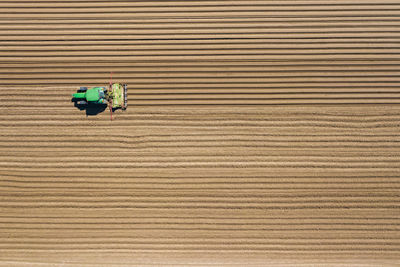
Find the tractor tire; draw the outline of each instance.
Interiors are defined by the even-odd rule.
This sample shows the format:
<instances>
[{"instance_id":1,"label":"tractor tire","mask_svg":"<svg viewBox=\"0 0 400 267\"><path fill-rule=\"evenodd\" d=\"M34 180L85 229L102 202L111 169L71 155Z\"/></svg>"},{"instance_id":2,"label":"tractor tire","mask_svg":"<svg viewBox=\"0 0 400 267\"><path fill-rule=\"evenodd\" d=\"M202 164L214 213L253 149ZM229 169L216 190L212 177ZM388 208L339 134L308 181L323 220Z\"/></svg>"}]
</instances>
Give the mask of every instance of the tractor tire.
<instances>
[{"instance_id":1,"label":"tractor tire","mask_svg":"<svg viewBox=\"0 0 400 267\"><path fill-rule=\"evenodd\" d=\"M80 101L79 102L78 100L77 105L86 105L89 103L83 100Z\"/></svg>"},{"instance_id":2,"label":"tractor tire","mask_svg":"<svg viewBox=\"0 0 400 267\"><path fill-rule=\"evenodd\" d=\"M80 92L85 92L89 89L86 87L79 87L81 88L77 91Z\"/></svg>"}]
</instances>

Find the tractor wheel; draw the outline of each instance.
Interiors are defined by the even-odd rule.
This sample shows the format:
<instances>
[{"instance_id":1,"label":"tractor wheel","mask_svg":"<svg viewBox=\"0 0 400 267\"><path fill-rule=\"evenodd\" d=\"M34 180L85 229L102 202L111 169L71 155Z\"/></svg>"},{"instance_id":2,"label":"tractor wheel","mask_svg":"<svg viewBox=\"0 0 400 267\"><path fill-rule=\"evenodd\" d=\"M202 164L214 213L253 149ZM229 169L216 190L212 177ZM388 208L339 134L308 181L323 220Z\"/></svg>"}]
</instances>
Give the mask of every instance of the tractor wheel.
<instances>
[{"instance_id":1,"label":"tractor wheel","mask_svg":"<svg viewBox=\"0 0 400 267\"><path fill-rule=\"evenodd\" d=\"M79 87L81 88L77 91L80 92L86 92L88 88L86 87Z\"/></svg>"},{"instance_id":2,"label":"tractor wheel","mask_svg":"<svg viewBox=\"0 0 400 267\"><path fill-rule=\"evenodd\" d=\"M83 100L80 101L79 102L78 100L77 105L86 105L89 103Z\"/></svg>"}]
</instances>

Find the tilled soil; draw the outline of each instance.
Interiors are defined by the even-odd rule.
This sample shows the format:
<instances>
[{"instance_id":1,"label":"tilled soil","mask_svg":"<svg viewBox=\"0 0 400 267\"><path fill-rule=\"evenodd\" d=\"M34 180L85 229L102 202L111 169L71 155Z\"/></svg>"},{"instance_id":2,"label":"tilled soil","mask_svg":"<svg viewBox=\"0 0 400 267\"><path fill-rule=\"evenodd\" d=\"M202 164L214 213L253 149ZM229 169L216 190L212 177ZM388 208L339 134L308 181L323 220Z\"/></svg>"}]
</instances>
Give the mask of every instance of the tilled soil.
<instances>
[{"instance_id":1,"label":"tilled soil","mask_svg":"<svg viewBox=\"0 0 400 267\"><path fill-rule=\"evenodd\" d=\"M196 265L263 266L267 265L394 266L400 259L399 220L400 172L400 111L399 2L395 1L312 0L262 1L29 1L0 2L0 87L2 94L0 112L0 266L187 266ZM79 86L108 85L111 71L113 81L128 83L128 110L116 110L112 123L107 110L79 110L71 101L71 95Z\"/></svg>"}]
</instances>

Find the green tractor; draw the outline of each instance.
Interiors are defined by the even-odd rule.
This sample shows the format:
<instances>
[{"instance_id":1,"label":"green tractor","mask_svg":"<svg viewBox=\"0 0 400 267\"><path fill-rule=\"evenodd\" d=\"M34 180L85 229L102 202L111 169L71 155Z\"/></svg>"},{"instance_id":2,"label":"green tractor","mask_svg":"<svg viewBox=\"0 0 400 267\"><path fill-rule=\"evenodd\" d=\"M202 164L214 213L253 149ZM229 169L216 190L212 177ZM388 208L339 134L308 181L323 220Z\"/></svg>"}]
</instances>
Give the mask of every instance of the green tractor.
<instances>
[{"instance_id":1,"label":"green tractor","mask_svg":"<svg viewBox=\"0 0 400 267\"><path fill-rule=\"evenodd\" d=\"M111 83L108 90L106 87L94 87L90 89L86 87L81 87L77 92L72 95L73 99L78 106L93 105L108 105L111 113L111 120L113 110L120 108L124 111L127 107L127 85L119 83Z\"/></svg>"}]
</instances>

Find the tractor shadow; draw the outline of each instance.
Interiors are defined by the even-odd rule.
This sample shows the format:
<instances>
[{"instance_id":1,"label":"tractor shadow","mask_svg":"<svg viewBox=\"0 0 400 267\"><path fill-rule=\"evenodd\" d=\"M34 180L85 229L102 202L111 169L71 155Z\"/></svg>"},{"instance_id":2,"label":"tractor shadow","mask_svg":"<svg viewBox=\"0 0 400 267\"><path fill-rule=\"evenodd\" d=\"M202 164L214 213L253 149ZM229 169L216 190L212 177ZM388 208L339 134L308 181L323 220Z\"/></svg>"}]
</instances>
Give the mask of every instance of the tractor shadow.
<instances>
[{"instance_id":1,"label":"tractor shadow","mask_svg":"<svg viewBox=\"0 0 400 267\"><path fill-rule=\"evenodd\" d=\"M85 110L86 116L95 116L100 113L104 112L107 108L107 105L96 104L80 105L77 104L76 100L73 99L70 101L74 103L74 107L82 111Z\"/></svg>"}]
</instances>

